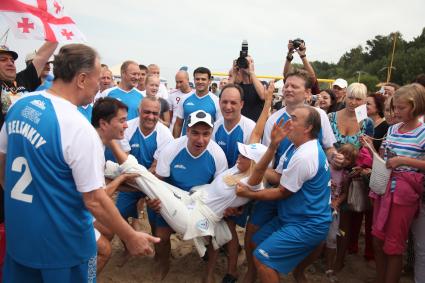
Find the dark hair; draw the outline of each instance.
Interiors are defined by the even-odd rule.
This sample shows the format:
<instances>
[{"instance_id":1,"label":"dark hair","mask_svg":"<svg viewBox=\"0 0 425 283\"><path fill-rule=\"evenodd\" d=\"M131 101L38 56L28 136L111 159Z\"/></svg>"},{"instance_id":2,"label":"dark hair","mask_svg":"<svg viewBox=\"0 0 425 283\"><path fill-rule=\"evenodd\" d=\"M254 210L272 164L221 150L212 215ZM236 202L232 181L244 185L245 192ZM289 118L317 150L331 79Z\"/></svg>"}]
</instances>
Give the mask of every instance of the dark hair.
<instances>
[{"instance_id":1,"label":"dark hair","mask_svg":"<svg viewBox=\"0 0 425 283\"><path fill-rule=\"evenodd\" d=\"M195 69L193 74L194 76L194 78L197 73L202 74L208 74L208 79L211 79L211 71L207 68L203 67L199 67Z\"/></svg>"},{"instance_id":2,"label":"dark hair","mask_svg":"<svg viewBox=\"0 0 425 283\"><path fill-rule=\"evenodd\" d=\"M376 93L370 93L366 96L373 98L379 116L382 118L384 117L385 103L386 98L382 93L378 92Z\"/></svg>"},{"instance_id":3,"label":"dark hair","mask_svg":"<svg viewBox=\"0 0 425 283\"><path fill-rule=\"evenodd\" d=\"M213 86L217 87L217 83L214 82L210 85Z\"/></svg>"},{"instance_id":4,"label":"dark hair","mask_svg":"<svg viewBox=\"0 0 425 283\"><path fill-rule=\"evenodd\" d=\"M320 136L319 135L321 128L321 120L319 112L313 107L311 106L306 105L302 105L295 108L298 109L304 109L308 110L308 115L305 121L305 126L307 127L312 126L312 128L310 134L312 138L316 139Z\"/></svg>"},{"instance_id":5,"label":"dark hair","mask_svg":"<svg viewBox=\"0 0 425 283\"><path fill-rule=\"evenodd\" d=\"M92 114L91 122L92 124L95 128L99 128L100 120L102 119L109 123L111 119L115 117L120 109L124 109L128 112L128 108L127 105L120 101L114 98L109 97L105 97L103 98L99 98L95 103L93 107Z\"/></svg>"},{"instance_id":6,"label":"dark hair","mask_svg":"<svg viewBox=\"0 0 425 283\"><path fill-rule=\"evenodd\" d=\"M219 99L221 99L221 96L224 91L229 88L234 88L238 90L240 95L240 99L243 100L244 98L244 92L242 88L237 84L235 84L229 83L231 84L226 84L221 90L220 94Z\"/></svg>"},{"instance_id":7,"label":"dark hair","mask_svg":"<svg viewBox=\"0 0 425 283\"><path fill-rule=\"evenodd\" d=\"M139 67L140 70L143 70L148 71L148 67L142 64L140 64Z\"/></svg>"},{"instance_id":8,"label":"dark hair","mask_svg":"<svg viewBox=\"0 0 425 283\"><path fill-rule=\"evenodd\" d=\"M58 54L54 56L53 67L54 80L59 79L67 83L71 82L75 76L79 73L87 72L88 73L92 71L95 67L95 60L99 57L97 52L92 48L86 45L82 44L69 44L64 46L60 49Z\"/></svg>"},{"instance_id":9,"label":"dark hair","mask_svg":"<svg viewBox=\"0 0 425 283\"><path fill-rule=\"evenodd\" d=\"M304 80L305 82L304 86L305 86L306 89L311 89L313 85L313 79L309 74L308 72L302 69L298 69L296 68L286 74L285 80L292 76L298 77Z\"/></svg>"},{"instance_id":10,"label":"dark hair","mask_svg":"<svg viewBox=\"0 0 425 283\"><path fill-rule=\"evenodd\" d=\"M425 87L425 74L423 73L418 75L417 75L414 81L416 83L418 83Z\"/></svg>"},{"instance_id":11,"label":"dark hair","mask_svg":"<svg viewBox=\"0 0 425 283\"><path fill-rule=\"evenodd\" d=\"M329 113L338 111L337 110L337 101L336 96L333 90L331 89L324 89L326 90L322 90L322 91L327 93L330 97L331 101L331 104L329 108L326 112Z\"/></svg>"}]
</instances>

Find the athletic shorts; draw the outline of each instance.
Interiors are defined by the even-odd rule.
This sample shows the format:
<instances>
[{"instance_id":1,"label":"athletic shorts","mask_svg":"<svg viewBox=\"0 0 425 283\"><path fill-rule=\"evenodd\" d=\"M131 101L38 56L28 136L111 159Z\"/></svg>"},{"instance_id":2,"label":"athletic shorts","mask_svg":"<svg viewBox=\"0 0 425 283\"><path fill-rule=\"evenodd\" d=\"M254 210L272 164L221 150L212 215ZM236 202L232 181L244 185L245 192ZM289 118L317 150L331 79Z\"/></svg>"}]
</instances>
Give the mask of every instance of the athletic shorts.
<instances>
[{"instance_id":1,"label":"athletic shorts","mask_svg":"<svg viewBox=\"0 0 425 283\"><path fill-rule=\"evenodd\" d=\"M155 212L155 211L148 207L147 209L148 217L149 222L151 226L160 227L169 227L171 228L165 220L161 215L161 214Z\"/></svg>"},{"instance_id":2,"label":"athletic shorts","mask_svg":"<svg viewBox=\"0 0 425 283\"><path fill-rule=\"evenodd\" d=\"M29 283L27 282L36 283L68 283L83 282L92 283L96 282L96 262L97 258L96 255L85 262L76 266L63 268L45 269L37 269L25 266L20 264L14 260L6 253L3 275L3 282L8 283Z\"/></svg>"},{"instance_id":3,"label":"athletic shorts","mask_svg":"<svg viewBox=\"0 0 425 283\"><path fill-rule=\"evenodd\" d=\"M255 201L253 205L251 213L248 222L254 225L261 227L265 224L271 220L276 216L277 216L277 201Z\"/></svg>"},{"instance_id":4,"label":"athletic shorts","mask_svg":"<svg viewBox=\"0 0 425 283\"><path fill-rule=\"evenodd\" d=\"M117 197L116 204L117 207L119 211L123 218L127 220L130 217L134 218L138 218L138 214L137 205L138 201L146 196L144 193L140 192L119 192Z\"/></svg>"},{"instance_id":5,"label":"athletic shorts","mask_svg":"<svg viewBox=\"0 0 425 283\"><path fill-rule=\"evenodd\" d=\"M254 256L263 264L281 273L286 274L290 272L305 258L320 244L325 240L328 233L330 223L319 225L313 225L309 223L294 223L286 224L276 217L267 223L254 235L253 240L258 245L254 252Z\"/></svg>"},{"instance_id":6,"label":"athletic shorts","mask_svg":"<svg viewBox=\"0 0 425 283\"><path fill-rule=\"evenodd\" d=\"M242 228L245 228L248 218L251 213L253 204L253 202L251 201L243 206L243 211L241 215L227 217L228 220L233 221L237 225Z\"/></svg>"}]
</instances>

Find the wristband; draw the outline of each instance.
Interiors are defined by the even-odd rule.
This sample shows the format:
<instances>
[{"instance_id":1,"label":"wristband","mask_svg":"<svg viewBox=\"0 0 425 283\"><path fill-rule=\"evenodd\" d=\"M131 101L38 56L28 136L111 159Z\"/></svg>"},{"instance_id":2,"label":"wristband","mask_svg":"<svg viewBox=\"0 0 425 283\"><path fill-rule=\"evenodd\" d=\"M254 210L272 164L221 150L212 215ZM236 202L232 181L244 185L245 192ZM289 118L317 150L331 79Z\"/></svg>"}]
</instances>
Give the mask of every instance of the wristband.
<instances>
[{"instance_id":1,"label":"wristband","mask_svg":"<svg viewBox=\"0 0 425 283\"><path fill-rule=\"evenodd\" d=\"M304 55L300 55L300 58L305 58L306 57L305 53Z\"/></svg>"},{"instance_id":2,"label":"wristband","mask_svg":"<svg viewBox=\"0 0 425 283\"><path fill-rule=\"evenodd\" d=\"M286 59L291 62L293 59L293 55L289 54L286 56Z\"/></svg>"}]
</instances>

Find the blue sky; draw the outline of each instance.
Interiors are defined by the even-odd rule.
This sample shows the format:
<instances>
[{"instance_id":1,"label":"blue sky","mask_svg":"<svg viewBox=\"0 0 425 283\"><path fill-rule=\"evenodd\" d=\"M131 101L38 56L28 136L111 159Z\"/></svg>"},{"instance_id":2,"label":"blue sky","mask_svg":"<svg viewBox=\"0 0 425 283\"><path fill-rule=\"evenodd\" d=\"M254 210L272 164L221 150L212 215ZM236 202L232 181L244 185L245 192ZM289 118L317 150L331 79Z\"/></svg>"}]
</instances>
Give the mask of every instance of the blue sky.
<instances>
[{"instance_id":1,"label":"blue sky","mask_svg":"<svg viewBox=\"0 0 425 283\"><path fill-rule=\"evenodd\" d=\"M114 1L62 0L66 13L72 17L87 38L88 44L96 48L101 55L102 61L110 66L116 65L127 59L131 59L143 64L157 63L161 68L161 75L169 80L169 86L174 86L174 75L180 66L187 65L190 71L199 66L205 66L216 72L228 71L234 58L238 56L242 40L247 39L249 43L249 53L254 57L257 74L281 75L288 40L299 37L306 41L308 59L336 62L343 53L354 47L379 34L386 35L394 31L400 31L407 40L419 35L425 24L425 0L396 1L370 0L349 1L345 0L304 1L268 0L259 1L247 0L217 1L189 0L174 1L170 0L126 0ZM25 54L41 45L40 41L19 40L9 34L8 45L20 54L17 64L22 69ZM6 30L5 24L1 23L0 34Z\"/></svg>"}]
</instances>

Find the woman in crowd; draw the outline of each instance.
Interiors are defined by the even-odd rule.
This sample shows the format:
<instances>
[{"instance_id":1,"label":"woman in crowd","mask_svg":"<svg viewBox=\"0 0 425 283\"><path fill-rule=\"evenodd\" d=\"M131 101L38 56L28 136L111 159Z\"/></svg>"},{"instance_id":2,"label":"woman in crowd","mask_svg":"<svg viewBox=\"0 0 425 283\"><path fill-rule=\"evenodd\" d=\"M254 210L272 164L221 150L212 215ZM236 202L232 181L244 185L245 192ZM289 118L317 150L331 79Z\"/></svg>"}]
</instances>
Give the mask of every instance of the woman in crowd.
<instances>
[{"instance_id":1,"label":"woman in crowd","mask_svg":"<svg viewBox=\"0 0 425 283\"><path fill-rule=\"evenodd\" d=\"M316 105L317 106L322 109L327 113L335 112L336 110L336 97L334 93L331 89L327 89L322 91L321 91L319 95L319 98Z\"/></svg>"},{"instance_id":2,"label":"woman in crowd","mask_svg":"<svg viewBox=\"0 0 425 283\"><path fill-rule=\"evenodd\" d=\"M361 146L360 137L363 135L373 136L374 132L373 123L371 119L367 118L359 123L357 120L355 112L355 108L366 103L367 95L367 89L365 85L361 83L353 83L347 87L347 93L345 102L346 106L344 109L329 114L330 123L336 139L337 140L336 147L349 142L359 149ZM337 272L343 268L345 255L349 241L351 220L355 212L349 211L346 202L340 205L340 228L343 232L337 241L337 255L335 269Z\"/></svg>"},{"instance_id":3,"label":"woman in crowd","mask_svg":"<svg viewBox=\"0 0 425 283\"><path fill-rule=\"evenodd\" d=\"M384 116L385 108L385 102L386 98L380 93L379 92L373 93L368 94L367 101L367 114L369 118L373 120L374 126L374 136L373 145L376 151L379 151L382 141L386 134L389 126Z\"/></svg>"}]
</instances>

